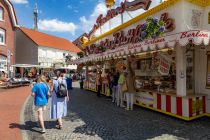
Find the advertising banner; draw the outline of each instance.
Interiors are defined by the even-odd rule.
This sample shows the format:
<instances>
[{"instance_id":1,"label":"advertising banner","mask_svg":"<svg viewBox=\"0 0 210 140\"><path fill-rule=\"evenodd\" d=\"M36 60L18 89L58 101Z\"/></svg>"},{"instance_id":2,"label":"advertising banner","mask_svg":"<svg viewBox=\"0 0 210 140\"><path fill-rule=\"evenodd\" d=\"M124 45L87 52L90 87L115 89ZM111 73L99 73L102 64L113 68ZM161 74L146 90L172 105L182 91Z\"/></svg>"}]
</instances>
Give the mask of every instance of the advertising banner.
<instances>
[{"instance_id":1,"label":"advertising banner","mask_svg":"<svg viewBox=\"0 0 210 140\"><path fill-rule=\"evenodd\" d=\"M154 93L148 92L141 92L135 95L136 103L141 105L142 104L147 106L151 106L151 105L155 104L155 98L153 94Z\"/></svg>"},{"instance_id":2,"label":"advertising banner","mask_svg":"<svg viewBox=\"0 0 210 140\"><path fill-rule=\"evenodd\" d=\"M165 76L169 74L170 66L170 61L166 59L166 58L161 55L160 54L159 60L160 58L160 62L158 67L158 71L161 75L165 75Z\"/></svg>"}]
</instances>

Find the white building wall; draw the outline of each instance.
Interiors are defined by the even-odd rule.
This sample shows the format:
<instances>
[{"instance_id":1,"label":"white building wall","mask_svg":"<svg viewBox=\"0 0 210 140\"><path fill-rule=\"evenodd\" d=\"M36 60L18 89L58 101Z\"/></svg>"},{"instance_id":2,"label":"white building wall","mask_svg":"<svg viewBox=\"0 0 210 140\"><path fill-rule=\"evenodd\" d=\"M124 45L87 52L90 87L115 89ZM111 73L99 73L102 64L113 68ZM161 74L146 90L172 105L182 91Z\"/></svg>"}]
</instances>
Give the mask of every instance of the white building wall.
<instances>
[{"instance_id":1,"label":"white building wall","mask_svg":"<svg viewBox=\"0 0 210 140\"><path fill-rule=\"evenodd\" d=\"M181 24L183 29L185 29L185 31L190 30L202 29L204 24L203 23L202 21L205 13L205 9L202 7L191 3L186 1L187 0L183 0L182 3L182 7L183 11L182 16L183 14L182 19L183 20L179 23ZM179 10L178 8L177 10Z\"/></svg>"},{"instance_id":2,"label":"white building wall","mask_svg":"<svg viewBox=\"0 0 210 140\"><path fill-rule=\"evenodd\" d=\"M53 64L58 63L64 63L65 65L65 58L64 54L69 54L73 57L71 58L74 59L78 58L77 53L68 51L62 50L46 47L39 47L38 50L38 61L40 65L45 66L53 66Z\"/></svg>"}]
</instances>

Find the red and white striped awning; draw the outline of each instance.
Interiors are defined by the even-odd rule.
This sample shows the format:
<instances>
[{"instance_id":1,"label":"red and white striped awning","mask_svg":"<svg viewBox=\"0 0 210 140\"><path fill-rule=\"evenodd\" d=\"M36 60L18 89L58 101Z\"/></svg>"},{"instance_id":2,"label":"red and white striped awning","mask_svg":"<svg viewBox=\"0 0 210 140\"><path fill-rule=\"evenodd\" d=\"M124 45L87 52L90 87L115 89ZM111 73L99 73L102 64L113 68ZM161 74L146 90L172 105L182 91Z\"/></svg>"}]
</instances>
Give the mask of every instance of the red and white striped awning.
<instances>
[{"instance_id":1,"label":"red and white striped awning","mask_svg":"<svg viewBox=\"0 0 210 140\"><path fill-rule=\"evenodd\" d=\"M112 50L108 50L105 52L98 54L92 54L86 57L79 59L76 60L71 63L76 64L85 63L91 61L99 61L110 58L124 56L130 54L134 54L142 52L152 51L161 49L166 48L174 48L178 43L178 46L185 46L189 44L190 43L198 46L201 45L205 46L209 45L210 39L210 33L209 31L197 30L190 30L192 31L188 31L174 34L165 36L159 38L153 39L149 39L142 42L140 42L133 44L128 44L115 48L117 49Z\"/></svg>"}]
</instances>

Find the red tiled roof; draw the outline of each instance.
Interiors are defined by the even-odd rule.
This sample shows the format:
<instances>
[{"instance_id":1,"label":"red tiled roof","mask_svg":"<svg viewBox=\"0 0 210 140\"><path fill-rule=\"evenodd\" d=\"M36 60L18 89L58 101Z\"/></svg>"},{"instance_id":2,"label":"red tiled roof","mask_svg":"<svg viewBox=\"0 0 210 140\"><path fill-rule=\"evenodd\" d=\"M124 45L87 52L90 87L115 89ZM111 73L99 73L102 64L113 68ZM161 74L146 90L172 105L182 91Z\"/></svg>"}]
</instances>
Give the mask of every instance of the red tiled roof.
<instances>
[{"instance_id":1,"label":"red tiled roof","mask_svg":"<svg viewBox=\"0 0 210 140\"><path fill-rule=\"evenodd\" d=\"M20 27L20 30L24 33L33 41L39 46L48 47L57 49L64 50L72 52L81 52L81 50L72 43L66 39L50 35L37 31L33 30L34 29L29 29L22 27Z\"/></svg>"}]
</instances>

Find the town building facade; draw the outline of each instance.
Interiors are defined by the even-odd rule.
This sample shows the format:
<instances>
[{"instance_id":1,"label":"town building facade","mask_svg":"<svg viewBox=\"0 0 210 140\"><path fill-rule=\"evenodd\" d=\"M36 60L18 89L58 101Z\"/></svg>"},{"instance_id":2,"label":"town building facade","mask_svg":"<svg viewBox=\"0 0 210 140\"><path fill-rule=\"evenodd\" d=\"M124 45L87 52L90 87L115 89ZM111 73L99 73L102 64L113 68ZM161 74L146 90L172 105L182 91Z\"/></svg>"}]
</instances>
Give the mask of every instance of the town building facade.
<instances>
[{"instance_id":1,"label":"town building facade","mask_svg":"<svg viewBox=\"0 0 210 140\"><path fill-rule=\"evenodd\" d=\"M68 67L65 62L69 59L75 59L78 57L77 54L81 50L74 45L74 44L67 40L63 38L61 38L43 33L32 29L28 29L22 27L17 29L16 34L17 38L16 39L16 64L28 64L39 65L45 67Z\"/></svg>"},{"instance_id":2,"label":"town building facade","mask_svg":"<svg viewBox=\"0 0 210 140\"><path fill-rule=\"evenodd\" d=\"M18 24L16 16L13 5L12 4L9 0L0 0L0 70L5 72L9 71L9 69L10 65L14 64L15 52L15 30L17 26L18 28Z\"/></svg>"}]
</instances>

